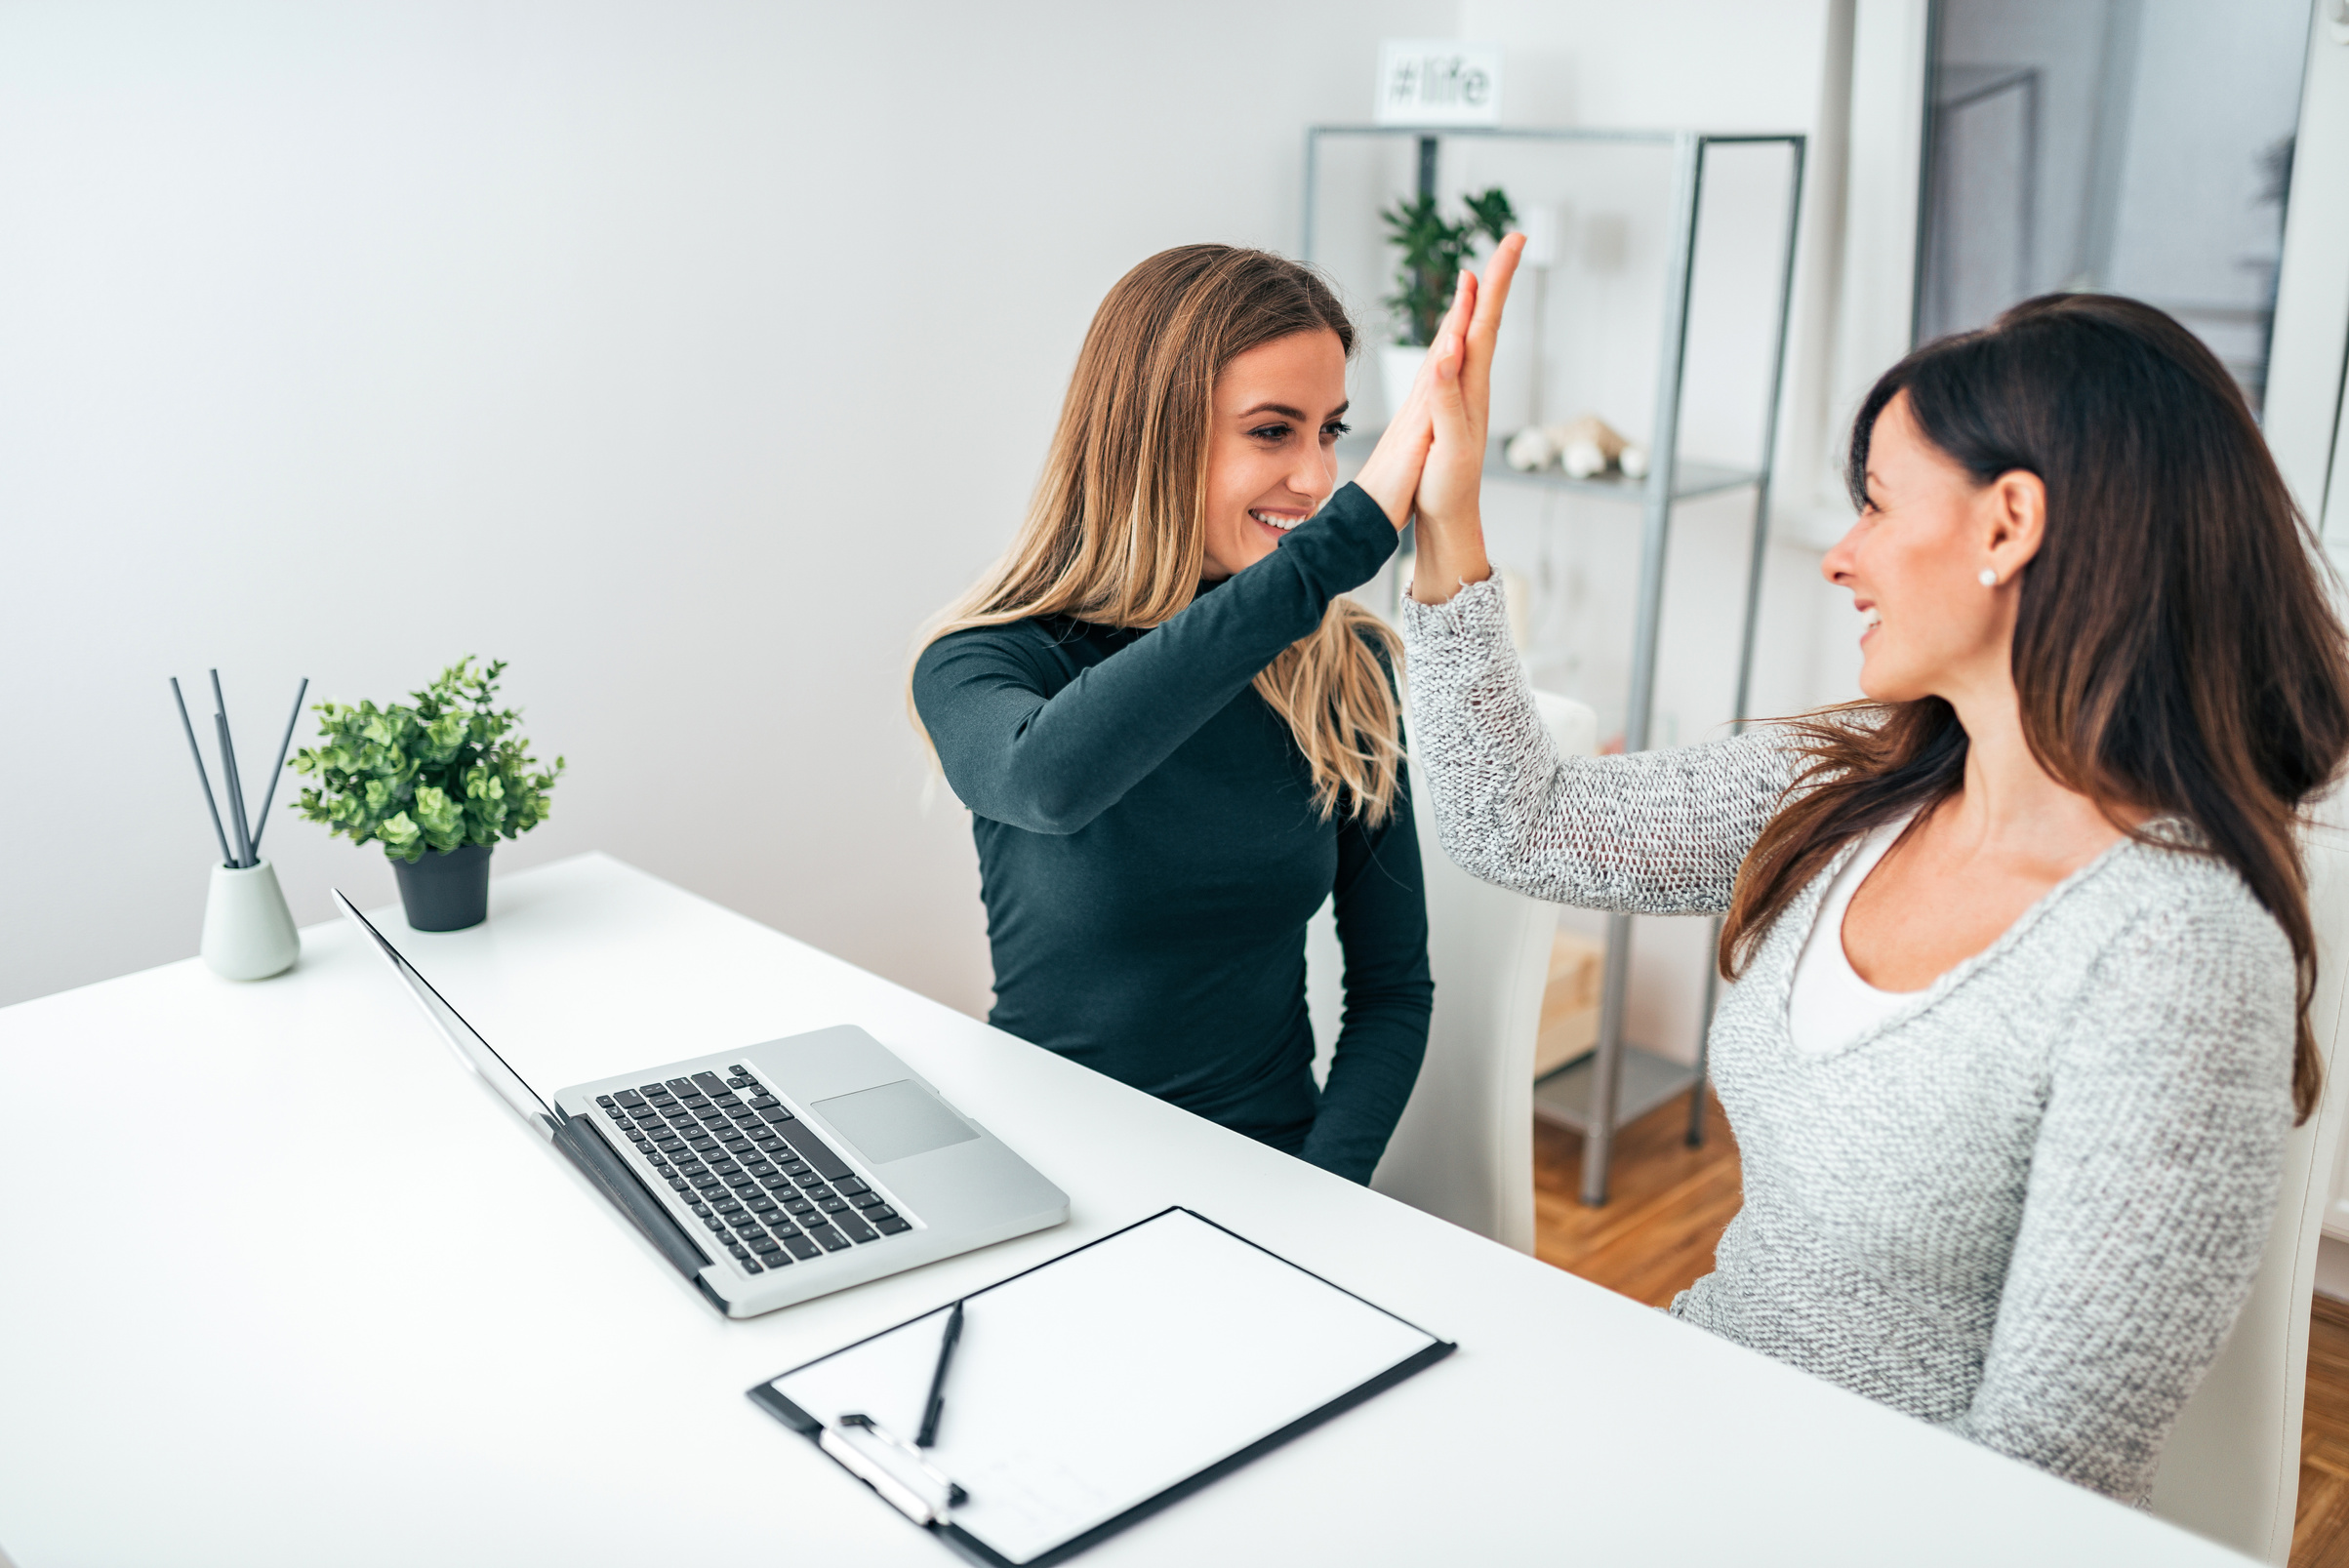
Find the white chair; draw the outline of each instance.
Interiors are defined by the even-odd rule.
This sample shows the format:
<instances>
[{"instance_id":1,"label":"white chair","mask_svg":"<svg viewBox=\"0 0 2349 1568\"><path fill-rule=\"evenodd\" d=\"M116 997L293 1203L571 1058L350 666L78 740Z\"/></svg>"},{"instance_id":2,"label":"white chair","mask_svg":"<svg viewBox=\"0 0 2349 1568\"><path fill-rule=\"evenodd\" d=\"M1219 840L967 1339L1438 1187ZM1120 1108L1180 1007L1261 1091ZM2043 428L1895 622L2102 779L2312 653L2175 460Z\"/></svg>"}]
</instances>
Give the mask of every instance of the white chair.
<instances>
[{"instance_id":1,"label":"white chair","mask_svg":"<svg viewBox=\"0 0 2349 1568\"><path fill-rule=\"evenodd\" d=\"M2312 1025L2328 1067L2325 1103L2288 1143L2281 1200L2254 1287L2225 1347L2183 1411L2163 1455L2150 1501L2154 1513L2270 1564L2287 1563L2295 1522L2310 1307L2320 1232L2340 1132L2345 1061L2335 1048L2343 1025L2345 983L2349 983L2349 831L2329 824L2311 828L2302 841L2319 952L2319 985L2312 1008Z\"/></svg>"},{"instance_id":2,"label":"white chair","mask_svg":"<svg viewBox=\"0 0 2349 1568\"><path fill-rule=\"evenodd\" d=\"M1441 852L1435 810L1423 775L1413 766L1411 780L1430 923L1430 959L1436 989L1427 1052L1417 1084L1370 1185L1379 1191L1529 1254L1533 1249L1532 1096L1535 1049L1557 921L1557 905L1479 881L1453 864ZM1330 907L1325 904L1308 930L1308 1000L1319 1052L1316 1073L1324 1072L1342 1018L1342 960ZM1582 703L1537 692L1542 717L1562 752L1588 755L1597 751L1597 714Z\"/></svg>"}]
</instances>

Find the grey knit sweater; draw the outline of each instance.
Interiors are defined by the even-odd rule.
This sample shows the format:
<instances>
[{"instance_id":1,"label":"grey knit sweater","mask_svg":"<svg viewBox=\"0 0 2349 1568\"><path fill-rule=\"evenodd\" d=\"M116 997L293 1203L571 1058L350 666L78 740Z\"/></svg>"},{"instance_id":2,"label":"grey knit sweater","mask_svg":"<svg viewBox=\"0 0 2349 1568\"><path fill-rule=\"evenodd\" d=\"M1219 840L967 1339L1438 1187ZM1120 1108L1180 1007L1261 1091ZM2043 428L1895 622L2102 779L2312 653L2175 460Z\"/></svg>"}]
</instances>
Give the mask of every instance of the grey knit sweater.
<instances>
[{"instance_id":1,"label":"grey knit sweater","mask_svg":"<svg viewBox=\"0 0 2349 1568\"><path fill-rule=\"evenodd\" d=\"M2118 1499L2141 1501L2176 1415L2220 1348L2248 1291L2273 1215L2290 1111L2295 980L2288 941L2235 874L2208 857L2125 840L2053 889L1991 945L1839 1051L1805 1058L1788 1038L1788 993L1797 959L1841 857L1790 905L1716 1015L1712 1067L1741 1150L1745 1203L1720 1243L1714 1269L1672 1305L1689 1322ZM1405 614L1412 730L1449 856L1478 877L1556 902L1651 915L1723 911L1739 865L1789 785L1795 757L1782 731L1624 757L1559 758L1547 738L1510 643L1500 587L1490 581Z\"/></svg>"}]
</instances>

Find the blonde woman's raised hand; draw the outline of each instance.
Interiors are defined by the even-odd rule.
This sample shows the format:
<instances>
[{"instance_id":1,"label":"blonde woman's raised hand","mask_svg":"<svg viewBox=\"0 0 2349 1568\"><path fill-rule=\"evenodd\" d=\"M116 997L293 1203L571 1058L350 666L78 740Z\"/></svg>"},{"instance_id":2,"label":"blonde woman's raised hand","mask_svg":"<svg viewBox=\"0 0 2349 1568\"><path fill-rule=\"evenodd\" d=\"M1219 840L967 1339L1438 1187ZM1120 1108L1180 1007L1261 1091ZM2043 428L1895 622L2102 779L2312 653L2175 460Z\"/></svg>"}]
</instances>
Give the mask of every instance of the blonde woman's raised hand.
<instances>
[{"instance_id":1,"label":"blonde woman's raised hand","mask_svg":"<svg viewBox=\"0 0 2349 1568\"><path fill-rule=\"evenodd\" d=\"M1491 365L1504 307L1524 242L1523 235L1510 234L1496 249L1481 284L1464 268L1451 318L1467 315L1464 332L1447 331L1430 355L1432 434L1416 496L1419 526L1412 596L1423 603L1443 602L1465 583L1480 582L1491 573L1480 530L1480 485L1488 439Z\"/></svg>"},{"instance_id":2,"label":"blonde woman's raised hand","mask_svg":"<svg viewBox=\"0 0 2349 1568\"><path fill-rule=\"evenodd\" d=\"M1438 396L1438 362L1446 342L1457 344L1470 333L1475 280L1463 269L1460 286L1401 407L1390 421L1373 453L1354 479L1379 505L1398 531L1410 522L1415 497L1435 435L1435 408Z\"/></svg>"}]
</instances>

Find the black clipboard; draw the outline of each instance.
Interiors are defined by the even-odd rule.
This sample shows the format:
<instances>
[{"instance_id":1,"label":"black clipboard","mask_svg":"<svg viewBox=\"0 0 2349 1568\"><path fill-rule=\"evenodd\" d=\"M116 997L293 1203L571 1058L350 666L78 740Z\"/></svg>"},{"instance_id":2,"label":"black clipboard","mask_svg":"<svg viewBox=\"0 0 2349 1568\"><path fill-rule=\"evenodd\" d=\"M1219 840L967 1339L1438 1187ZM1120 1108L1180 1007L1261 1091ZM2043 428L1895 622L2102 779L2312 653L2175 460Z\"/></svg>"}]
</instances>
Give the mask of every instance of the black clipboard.
<instances>
[{"instance_id":1,"label":"black clipboard","mask_svg":"<svg viewBox=\"0 0 2349 1568\"><path fill-rule=\"evenodd\" d=\"M777 1386L946 1313L952 1304L922 1313L795 1367L746 1391L752 1401L828 1453L841 1467L968 1560L993 1568L1043 1568L1065 1561L1443 1359L1458 1347L1183 1206L1173 1206L960 1299L975 1325L984 1325L988 1316L986 1297L1182 1215L1225 1238L1426 1341L1425 1345L1233 1451L1227 1452L1097 1523L1025 1559L1009 1558L952 1517L952 1508L910 1507L905 1490L851 1454L837 1420L830 1426L788 1395Z\"/></svg>"}]
</instances>

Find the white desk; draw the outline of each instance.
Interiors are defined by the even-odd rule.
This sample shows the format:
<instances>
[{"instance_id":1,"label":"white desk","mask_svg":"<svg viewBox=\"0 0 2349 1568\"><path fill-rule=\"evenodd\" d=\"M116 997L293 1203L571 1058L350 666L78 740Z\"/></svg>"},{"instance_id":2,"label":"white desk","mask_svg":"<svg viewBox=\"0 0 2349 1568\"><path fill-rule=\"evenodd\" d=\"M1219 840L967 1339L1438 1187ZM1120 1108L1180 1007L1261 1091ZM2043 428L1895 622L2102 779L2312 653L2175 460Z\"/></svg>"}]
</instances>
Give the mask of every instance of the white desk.
<instances>
[{"instance_id":1,"label":"white desk","mask_svg":"<svg viewBox=\"0 0 2349 1568\"><path fill-rule=\"evenodd\" d=\"M460 1070L386 967L339 923L308 929L298 970L258 985L223 983L191 960L0 1011L8 1128L0 1153L0 1545L21 1568L89 1564L889 1564L943 1568L956 1560L742 1396L765 1376L1179 1201L1462 1345L1452 1358L1095 1549L1087 1564L1805 1563L2240 1563L2217 1548L1940 1433L1128 1090L605 858L588 856L496 882L487 926L432 938L386 926L484 1034L544 1088L845 1021L866 1026L1072 1194L1067 1226L744 1323L722 1321L556 1156Z\"/></svg>"}]
</instances>

